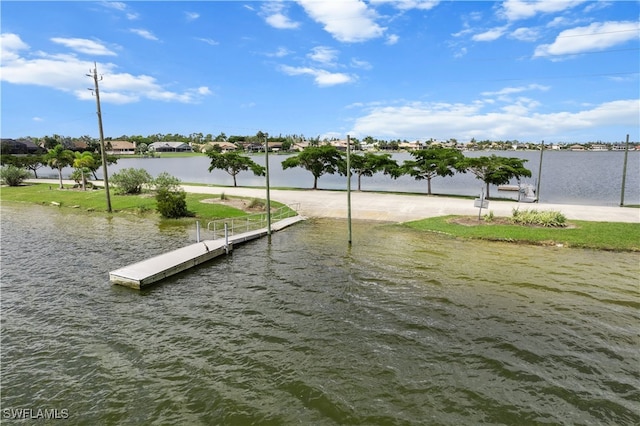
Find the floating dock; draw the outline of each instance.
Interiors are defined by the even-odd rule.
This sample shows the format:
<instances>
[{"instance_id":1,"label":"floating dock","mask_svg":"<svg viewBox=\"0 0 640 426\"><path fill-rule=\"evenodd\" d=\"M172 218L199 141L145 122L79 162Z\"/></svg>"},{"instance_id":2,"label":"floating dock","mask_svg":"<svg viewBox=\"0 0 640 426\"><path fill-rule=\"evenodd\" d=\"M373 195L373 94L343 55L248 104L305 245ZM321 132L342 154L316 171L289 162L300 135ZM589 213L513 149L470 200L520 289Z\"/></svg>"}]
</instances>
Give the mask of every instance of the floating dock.
<instances>
[{"instance_id":1,"label":"floating dock","mask_svg":"<svg viewBox=\"0 0 640 426\"><path fill-rule=\"evenodd\" d=\"M224 239L206 240L147 259L110 272L109 276L112 283L136 289L140 289L144 287L213 259L232 250L234 244L238 244L268 235L267 228L256 230L228 236L228 242ZM271 231L277 231L305 219L301 216L295 216L278 221L271 226Z\"/></svg>"}]
</instances>

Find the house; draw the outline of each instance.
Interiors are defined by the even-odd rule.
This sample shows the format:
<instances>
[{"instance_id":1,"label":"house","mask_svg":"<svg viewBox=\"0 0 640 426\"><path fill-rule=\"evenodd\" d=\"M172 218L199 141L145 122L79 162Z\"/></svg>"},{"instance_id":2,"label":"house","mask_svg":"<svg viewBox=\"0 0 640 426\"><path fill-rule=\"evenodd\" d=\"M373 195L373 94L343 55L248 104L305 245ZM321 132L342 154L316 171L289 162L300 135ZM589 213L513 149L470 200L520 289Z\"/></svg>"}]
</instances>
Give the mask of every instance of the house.
<instances>
[{"instance_id":1,"label":"house","mask_svg":"<svg viewBox=\"0 0 640 426\"><path fill-rule=\"evenodd\" d=\"M192 147L188 143L180 142L154 142L148 145L149 150L157 152L193 152Z\"/></svg>"},{"instance_id":2,"label":"house","mask_svg":"<svg viewBox=\"0 0 640 426\"><path fill-rule=\"evenodd\" d=\"M608 151L608 147L606 145L600 144L592 144L591 147L591 151Z\"/></svg>"},{"instance_id":3,"label":"house","mask_svg":"<svg viewBox=\"0 0 640 426\"><path fill-rule=\"evenodd\" d=\"M111 147L107 154L124 155L128 155L135 154L135 145L133 142L125 141L110 141L109 143Z\"/></svg>"},{"instance_id":4,"label":"house","mask_svg":"<svg viewBox=\"0 0 640 426\"><path fill-rule=\"evenodd\" d=\"M233 143L227 142L208 142L202 146L201 151L203 153L205 153L211 150L215 147L219 147L221 152L225 152L234 151L238 149L237 145Z\"/></svg>"},{"instance_id":5,"label":"house","mask_svg":"<svg viewBox=\"0 0 640 426\"><path fill-rule=\"evenodd\" d=\"M570 149L572 151L585 151L584 146L577 144L570 146L569 150Z\"/></svg>"},{"instance_id":6,"label":"house","mask_svg":"<svg viewBox=\"0 0 640 426\"><path fill-rule=\"evenodd\" d=\"M421 145L419 141L415 141L413 142L403 142L399 143L399 149L403 150L412 151L421 149Z\"/></svg>"},{"instance_id":7,"label":"house","mask_svg":"<svg viewBox=\"0 0 640 426\"><path fill-rule=\"evenodd\" d=\"M79 140L75 140L70 142L69 146L66 146L66 148L71 150L80 152L87 151L88 149L88 145L86 142Z\"/></svg>"},{"instance_id":8,"label":"house","mask_svg":"<svg viewBox=\"0 0 640 426\"><path fill-rule=\"evenodd\" d=\"M36 145L32 140L27 138L17 140L11 139L0 139L0 149L2 154L34 154L41 153L45 151L44 149Z\"/></svg>"},{"instance_id":9,"label":"house","mask_svg":"<svg viewBox=\"0 0 640 426\"><path fill-rule=\"evenodd\" d=\"M305 141L303 142L298 142L293 144L291 148L294 151L302 151L306 148L310 146L309 142Z\"/></svg>"}]
</instances>

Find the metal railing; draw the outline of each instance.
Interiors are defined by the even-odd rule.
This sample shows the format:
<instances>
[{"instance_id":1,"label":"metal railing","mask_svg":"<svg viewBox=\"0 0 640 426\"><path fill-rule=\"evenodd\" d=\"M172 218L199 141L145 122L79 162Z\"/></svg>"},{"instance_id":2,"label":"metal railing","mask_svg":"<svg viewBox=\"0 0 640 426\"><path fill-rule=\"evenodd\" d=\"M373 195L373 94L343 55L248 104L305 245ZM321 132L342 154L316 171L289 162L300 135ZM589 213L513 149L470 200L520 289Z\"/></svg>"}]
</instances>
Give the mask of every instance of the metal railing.
<instances>
[{"instance_id":1,"label":"metal railing","mask_svg":"<svg viewBox=\"0 0 640 426\"><path fill-rule=\"evenodd\" d=\"M225 224L228 232L227 236L231 236L240 233L249 232L267 227L267 212L261 212L244 216L214 220L207 223L207 231L213 232L213 239L225 238ZM299 203L288 206L284 206L276 209L272 209L271 214L271 223L290 217L298 216Z\"/></svg>"}]
</instances>

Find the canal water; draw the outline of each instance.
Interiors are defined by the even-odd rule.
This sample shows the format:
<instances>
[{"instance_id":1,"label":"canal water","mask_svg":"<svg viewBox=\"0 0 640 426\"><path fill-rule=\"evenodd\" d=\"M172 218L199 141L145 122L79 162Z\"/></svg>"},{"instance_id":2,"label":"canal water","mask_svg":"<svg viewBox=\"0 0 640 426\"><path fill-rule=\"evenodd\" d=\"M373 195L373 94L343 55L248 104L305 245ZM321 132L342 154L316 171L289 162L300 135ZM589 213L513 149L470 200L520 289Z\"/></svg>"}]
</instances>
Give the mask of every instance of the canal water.
<instances>
[{"instance_id":1,"label":"canal water","mask_svg":"<svg viewBox=\"0 0 640 426\"><path fill-rule=\"evenodd\" d=\"M639 254L465 241L378 223L354 222L352 248L346 244L346 223L338 220L311 220L239 247L230 254L140 292L108 283L108 271L194 241L196 231L168 226L155 220L72 213L52 207L26 206L4 203L1 207L1 285L2 423L17 409L68 410L68 424L189 424L420 425L535 424L635 425L640 423Z\"/></svg>"},{"instance_id":2,"label":"canal water","mask_svg":"<svg viewBox=\"0 0 640 426\"><path fill-rule=\"evenodd\" d=\"M539 178L541 202L563 204L606 205L617 206L621 203L622 180L625 153L621 151L595 152L544 151L542 162L542 173L539 177L540 153L533 151L502 151L484 152L464 152L465 156L473 157L493 155L526 159L525 165L532 173L532 178L523 178L523 182L537 186ZM208 171L210 160L207 156L171 158L120 158L116 165L109 166L109 173L113 174L125 168L144 168L153 176L166 172L188 183L202 183L231 186L233 182L232 177L222 170ZM314 185L312 173L300 168L283 170L280 163L291 155L270 155L270 183L272 187L310 188ZM363 191L389 191L427 193L427 182L423 180L418 181L409 176L403 176L395 180L379 172L371 177L363 177L361 181ZM432 193L478 196L485 185L471 173L458 173L451 177L435 177L432 181ZM624 204L640 204L640 151L628 152ZM324 189L346 189L346 177L337 175L322 175L318 181L318 187ZM265 186L265 178L255 176L249 170L238 174L237 179L238 186ZM491 197L517 198L517 192L499 191L496 186L490 186ZM44 167L38 175L57 178L57 171ZM407 153L397 153L392 156L400 164L412 157ZM253 155L252 159L258 164L265 165L264 155ZM357 189L357 178L353 176L352 189ZM73 169L66 168L63 176L69 176Z\"/></svg>"}]
</instances>

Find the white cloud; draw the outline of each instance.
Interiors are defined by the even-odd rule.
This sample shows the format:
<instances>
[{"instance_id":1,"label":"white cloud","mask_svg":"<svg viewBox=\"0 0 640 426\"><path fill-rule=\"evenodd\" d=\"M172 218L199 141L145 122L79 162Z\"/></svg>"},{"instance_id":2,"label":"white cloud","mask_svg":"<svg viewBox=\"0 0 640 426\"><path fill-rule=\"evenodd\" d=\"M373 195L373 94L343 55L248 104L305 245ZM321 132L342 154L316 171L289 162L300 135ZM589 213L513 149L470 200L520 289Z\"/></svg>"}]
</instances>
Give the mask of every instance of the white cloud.
<instances>
[{"instance_id":1,"label":"white cloud","mask_svg":"<svg viewBox=\"0 0 640 426\"><path fill-rule=\"evenodd\" d=\"M207 38L196 38L196 40L198 40L213 46L217 45L220 43L215 40Z\"/></svg>"},{"instance_id":2,"label":"white cloud","mask_svg":"<svg viewBox=\"0 0 640 426\"><path fill-rule=\"evenodd\" d=\"M285 13L286 5L282 2L265 2L261 8L261 15L265 16L265 21L271 26L278 29L295 29L299 27L300 23L291 20Z\"/></svg>"},{"instance_id":3,"label":"white cloud","mask_svg":"<svg viewBox=\"0 0 640 426\"><path fill-rule=\"evenodd\" d=\"M544 86L537 84L529 84L531 85L515 87L510 87L504 88L498 91L490 92L482 92L481 95L484 96L492 96L499 95L497 96L519 93L526 91L537 90L546 91L550 88L548 86Z\"/></svg>"},{"instance_id":4,"label":"white cloud","mask_svg":"<svg viewBox=\"0 0 640 426\"><path fill-rule=\"evenodd\" d=\"M511 32L510 37L521 41L536 41L540 36L538 29L521 27Z\"/></svg>"},{"instance_id":5,"label":"white cloud","mask_svg":"<svg viewBox=\"0 0 640 426\"><path fill-rule=\"evenodd\" d=\"M441 2L438 0L370 0L370 3L375 5L384 4L388 4L398 9L402 10L419 9L423 10L427 10L431 9L439 4Z\"/></svg>"},{"instance_id":6,"label":"white cloud","mask_svg":"<svg viewBox=\"0 0 640 426\"><path fill-rule=\"evenodd\" d=\"M130 29L131 32L136 34L146 39L156 41L159 39L149 31L148 30L140 29Z\"/></svg>"},{"instance_id":7,"label":"white cloud","mask_svg":"<svg viewBox=\"0 0 640 426\"><path fill-rule=\"evenodd\" d=\"M532 1L526 0L507 0L503 2L501 10L498 14L510 21L530 18L540 13L555 13L570 9L588 0L564 0L560 1L556 0L536 0Z\"/></svg>"},{"instance_id":8,"label":"white cloud","mask_svg":"<svg viewBox=\"0 0 640 426\"><path fill-rule=\"evenodd\" d=\"M101 1L103 2L99 3L105 7L123 11L127 9L127 7L126 3L117 1Z\"/></svg>"},{"instance_id":9,"label":"white cloud","mask_svg":"<svg viewBox=\"0 0 640 426\"><path fill-rule=\"evenodd\" d=\"M389 45L393 45L397 43L399 40L399 36L394 34L390 34L389 36L388 34L385 44Z\"/></svg>"},{"instance_id":10,"label":"white cloud","mask_svg":"<svg viewBox=\"0 0 640 426\"><path fill-rule=\"evenodd\" d=\"M310 17L324 26L325 31L329 33L337 40L343 42L361 42L380 37L384 34L386 28L379 26L375 21L376 16L375 12L367 7L367 4L360 0L325 1L305 0L298 0L298 2L305 10Z\"/></svg>"},{"instance_id":11,"label":"white cloud","mask_svg":"<svg viewBox=\"0 0 640 426\"><path fill-rule=\"evenodd\" d=\"M575 131L583 131L604 126L619 125L637 128L640 124L640 106L636 99L621 100L604 103L575 112L563 111L547 113L538 113L534 111L540 104L536 101L525 98L520 98L509 104L495 105L491 103L474 101L469 104L431 103L409 103L399 106L380 106L371 108L366 114L355 121L351 134L362 135L375 135L379 137L420 137L427 135L442 139L453 137L465 142L472 138L497 140L537 138L541 135L559 135Z\"/></svg>"},{"instance_id":12,"label":"white cloud","mask_svg":"<svg viewBox=\"0 0 640 426\"><path fill-rule=\"evenodd\" d=\"M201 15L195 12L185 12L185 14L187 21L193 21L199 18L200 16Z\"/></svg>"},{"instance_id":13,"label":"white cloud","mask_svg":"<svg viewBox=\"0 0 640 426\"><path fill-rule=\"evenodd\" d=\"M15 34L9 33L2 33L0 36L0 46L2 46L2 49L0 49L0 57L3 63L3 67L5 62L15 59L19 58L18 51L29 49L29 45L23 42L19 36Z\"/></svg>"},{"instance_id":14,"label":"white cloud","mask_svg":"<svg viewBox=\"0 0 640 426\"><path fill-rule=\"evenodd\" d=\"M323 87L331 86L348 83L355 81L356 77L343 73L333 73L320 69L308 67L294 67L283 65L285 66L281 66L281 70L288 75L296 76L297 75L310 75L314 77L314 81L316 85Z\"/></svg>"},{"instance_id":15,"label":"white cloud","mask_svg":"<svg viewBox=\"0 0 640 426\"><path fill-rule=\"evenodd\" d=\"M593 23L588 26L579 27L562 31L551 44L544 44L537 47L534 54L535 57L543 57L548 56L578 54L583 52L603 50L611 47L640 37L640 26L638 22L630 21L624 21L622 22L615 22Z\"/></svg>"},{"instance_id":16,"label":"white cloud","mask_svg":"<svg viewBox=\"0 0 640 426\"><path fill-rule=\"evenodd\" d=\"M307 54L307 56L314 61L327 66L334 66L337 58L338 52L334 49L324 46L317 46L312 49L311 53Z\"/></svg>"},{"instance_id":17,"label":"white cloud","mask_svg":"<svg viewBox=\"0 0 640 426\"><path fill-rule=\"evenodd\" d=\"M356 58L352 58L350 63L353 68L356 68L368 70L372 69L372 65L368 61L360 60Z\"/></svg>"},{"instance_id":18,"label":"white cloud","mask_svg":"<svg viewBox=\"0 0 640 426\"><path fill-rule=\"evenodd\" d=\"M61 44L69 48L78 52L93 55L116 56L116 53L110 50L102 44L93 40L77 38L60 38L56 37L51 39L54 43Z\"/></svg>"},{"instance_id":19,"label":"white cloud","mask_svg":"<svg viewBox=\"0 0 640 426\"><path fill-rule=\"evenodd\" d=\"M507 27L505 26L501 27L497 27L482 33L477 34L472 37L472 40L477 41L493 41L503 36L507 29Z\"/></svg>"},{"instance_id":20,"label":"white cloud","mask_svg":"<svg viewBox=\"0 0 640 426\"><path fill-rule=\"evenodd\" d=\"M0 79L5 82L12 84L32 85L41 86L73 94L79 99L84 100L93 98L91 92L87 89L93 83L87 75L91 73L94 68L94 62L80 59L73 54L48 54L44 52L31 53L27 45L16 34L2 34L2 71ZM98 72L103 78L100 84L101 99L105 102L122 103L128 103L146 99L194 103L211 93L207 87L200 87L179 92L166 90L154 77L143 75L133 75L117 71L117 66L112 63L100 63L98 67Z\"/></svg>"},{"instance_id":21,"label":"white cloud","mask_svg":"<svg viewBox=\"0 0 640 426\"><path fill-rule=\"evenodd\" d=\"M125 12L125 15L128 20L135 20L139 18L138 14L134 12L130 12L128 7L126 3L117 1L102 1L100 4L105 7L108 8L123 12Z\"/></svg>"},{"instance_id":22,"label":"white cloud","mask_svg":"<svg viewBox=\"0 0 640 426\"><path fill-rule=\"evenodd\" d=\"M279 29L293 29L298 28L300 24L297 22L292 21L284 15L280 13L276 13L267 17L266 20L267 23L272 26Z\"/></svg>"},{"instance_id":23,"label":"white cloud","mask_svg":"<svg viewBox=\"0 0 640 426\"><path fill-rule=\"evenodd\" d=\"M279 58L287 56L292 52L287 49L288 48L283 47L279 47L275 52L270 53L266 53L266 56Z\"/></svg>"}]
</instances>

